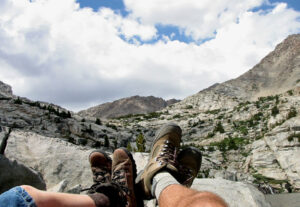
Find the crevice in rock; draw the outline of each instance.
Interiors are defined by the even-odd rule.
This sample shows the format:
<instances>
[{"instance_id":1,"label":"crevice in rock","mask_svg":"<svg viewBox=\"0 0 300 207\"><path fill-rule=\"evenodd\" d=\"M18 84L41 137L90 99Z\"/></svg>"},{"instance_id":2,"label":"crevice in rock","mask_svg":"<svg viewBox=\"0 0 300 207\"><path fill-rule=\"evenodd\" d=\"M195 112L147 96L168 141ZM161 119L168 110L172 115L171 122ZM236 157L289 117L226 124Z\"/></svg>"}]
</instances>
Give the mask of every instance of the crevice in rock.
<instances>
[{"instance_id":1,"label":"crevice in rock","mask_svg":"<svg viewBox=\"0 0 300 207\"><path fill-rule=\"evenodd\" d=\"M8 139L12 130L10 127L7 133L6 132L0 146L0 154L4 155L4 154L7 144Z\"/></svg>"}]
</instances>

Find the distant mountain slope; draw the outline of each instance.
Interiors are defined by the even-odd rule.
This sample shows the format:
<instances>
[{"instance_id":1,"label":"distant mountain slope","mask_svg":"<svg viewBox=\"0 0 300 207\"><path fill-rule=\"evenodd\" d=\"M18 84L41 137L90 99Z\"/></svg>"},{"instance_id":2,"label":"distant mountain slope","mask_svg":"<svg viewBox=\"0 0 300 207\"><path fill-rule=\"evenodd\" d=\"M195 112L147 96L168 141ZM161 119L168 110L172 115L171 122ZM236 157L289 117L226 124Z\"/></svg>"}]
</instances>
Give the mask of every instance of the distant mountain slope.
<instances>
[{"instance_id":1,"label":"distant mountain slope","mask_svg":"<svg viewBox=\"0 0 300 207\"><path fill-rule=\"evenodd\" d=\"M300 33L295 35L291 35L278 45L276 47L274 51L261 60L261 62L252 68L252 69L235 79L230 80L221 84L216 84L204 90L205 91L211 91L228 96L242 98L249 100L254 100L259 97L277 94L295 88L296 85L300 86Z\"/></svg>"},{"instance_id":2,"label":"distant mountain slope","mask_svg":"<svg viewBox=\"0 0 300 207\"><path fill-rule=\"evenodd\" d=\"M171 99L166 101L164 99L151 96L144 97L140 96L133 96L131 97L125 98L117 100L113 102L111 102L105 103L79 112L77 113L81 116L87 116L103 118L110 118L122 116L130 114L139 114L152 112L156 111L161 110L166 107L179 101L175 99Z\"/></svg>"}]
</instances>

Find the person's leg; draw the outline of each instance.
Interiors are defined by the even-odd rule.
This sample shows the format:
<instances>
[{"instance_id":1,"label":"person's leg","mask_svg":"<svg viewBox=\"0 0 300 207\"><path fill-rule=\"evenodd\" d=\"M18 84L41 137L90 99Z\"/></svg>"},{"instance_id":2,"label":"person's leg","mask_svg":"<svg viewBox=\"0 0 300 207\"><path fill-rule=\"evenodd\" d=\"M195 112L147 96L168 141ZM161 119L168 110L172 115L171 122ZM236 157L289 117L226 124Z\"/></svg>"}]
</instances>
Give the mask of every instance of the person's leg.
<instances>
[{"instance_id":1,"label":"person's leg","mask_svg":"<svg viewBox=\"0 0 300 207\"><path fill-rule=\"evenodd\" d=\"M201 192L190 189L183 186L182 185L174 184L175 185L170 185L163 190L160 195L158 201L160 207L194 207L198 206L205 207L227 207L227 205L222 198L221 198L215 194L208 192Z\"/></svg>"},{"instance_id":2,"label":"person's leg","mask_svg":"<svg viewBox=\"0 0 300 207\"><path fill-rule=\"evenodd\" d=\"M146 198L156 197L160 207L179 207L192 206L215 207L227 207L226 203L218 196L209 192L200 192L184 187L183 184L189 187L198 173L201 163L201 152L193 148L182 150L178 155L181 139L181 129L177 124L170 123L161 127L161 128L157 133L154 140L148 162L144 170L139 175L136 181L137 183L144 192Z\"/></svg>"},{"instance_id":3,"label":"person's leg","mask_svg":"<svg viewBox=\"0 0 300 207\"><path fill-rule=\"evenodd\" d=\"M22 185L24 186L20 186L33 198L37 207L54 207L52 206L61 207L96 207L96 206L93 200L87 195L81 195L62 193L48 192L39 190L33 187L26 185ZM107 197L103 195L103 201L107 200L108 198Z\"/></svg>"},{"instance_id":4,"label":"person's leg","mask_svg":"<svg viewBox=\"0 0 300 207\"><path fill-rule=\"evenodd\" d=\"M188 188L178 183L176 179L172 175L167 172L160 172L154 176L152 185L151 194L157 198L160 207L174 207L179 206L181 207L190 206L217 207L225 207L227 206L223 199L216 195L212 193L208 192L201 192L194 190Z\"/></svg>"}]
</instances>

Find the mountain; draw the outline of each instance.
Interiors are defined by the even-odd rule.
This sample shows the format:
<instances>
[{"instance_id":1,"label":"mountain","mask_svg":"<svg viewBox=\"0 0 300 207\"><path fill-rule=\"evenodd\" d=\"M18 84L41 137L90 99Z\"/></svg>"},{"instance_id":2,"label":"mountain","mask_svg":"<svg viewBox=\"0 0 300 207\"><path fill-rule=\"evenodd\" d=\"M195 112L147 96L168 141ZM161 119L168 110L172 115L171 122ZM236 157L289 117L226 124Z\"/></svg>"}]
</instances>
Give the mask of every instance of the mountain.
<instances>
[{"instance_id":1,"label":"mountain","mask_svg":"<svg viewBox=\"0 0 300 207\"><path fill-rule=\"evenodd\" d=\"M88 116L100 118L111 118L123 116L131 114L141 114L153 112L160 110L161 110L166 107L180 101L175 99L171 99L166 101L164 99L151 96L144 97L140 96L132 96L132 97L120 99L115 101L106 103L78 112L79 116Z\"/></svg>"},{"instance_id":2,"label":"mountain","mask_svg":"<svg viewBox=\"0 0 300 207\"><path fill-rule=\"evenodd\" d=\"M288 90L292 89L296 86L300 86L300 34L294 34L296 35L291 35L276 47L274 51L273 51L264 58L255 66L250 70L237 78L225 82L221 84L215 84L204 91L213 91L219 94L234 97L242 98L246 100L256 100L258 97L272 95L282 93Z\"/></svg>"}]
</instances>

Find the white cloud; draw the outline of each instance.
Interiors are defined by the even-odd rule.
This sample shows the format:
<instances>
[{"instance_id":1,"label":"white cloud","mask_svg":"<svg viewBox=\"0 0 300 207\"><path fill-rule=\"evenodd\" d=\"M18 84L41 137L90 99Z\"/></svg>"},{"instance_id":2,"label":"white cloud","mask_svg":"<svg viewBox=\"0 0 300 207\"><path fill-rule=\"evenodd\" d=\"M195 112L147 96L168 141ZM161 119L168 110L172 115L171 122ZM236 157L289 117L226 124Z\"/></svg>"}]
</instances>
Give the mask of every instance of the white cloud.
<instances>
[{"instance_id":1,"label":"white cloud","mask_svg":"<svg viewBox=\"0 0 300 207\"><path fill-rule=\"evenodd\" d=\"M277 4L271 11L249 11L250 8L261 5L264 0L246 0L216 1L212 4L208 1L171 1L163 0L158 1L126 0L125 5L133 12L127 17L123 17L107 8L103 8L96 12L91 9L80 9L74 0L36 0L31 3L27 0L1 0L0 7L0 80L11 84L16 94L30 98L52 102L77 110L98 103L137 94L142 95L153 95L168 98L183 98L217 82L221 82L239 75L249 69L269 52L288 35L300 31L299 12L287 8L285 4ZM177 26L195 38L207 38L215 35L215 38L205 42L204 44L186 43L174 39L174 35L166 36L154 44L142 44L139 40L146 41L155 39L159 36L154 24L171 24ZM135 43L130 45L127 41Z\"/></svg>"},{"instance_id":2,"label":"white cloud","mask_svg":"<svg viewBox=\"0 0 300 207\"><path fill-rule=\"evenodd\" d=\"M172 25L177 26L184 30L185 34L191 36L196 39L203 39L209 37L213 37L215 30L238 19L240 15L248 10L261 5L266 0L217 0L213 1L209 0L167 0L124 0L124 3L127 9L131 12L133 17L140 18L142 22L149 24L155 24Z\"/></svg>"}]
</instances>

